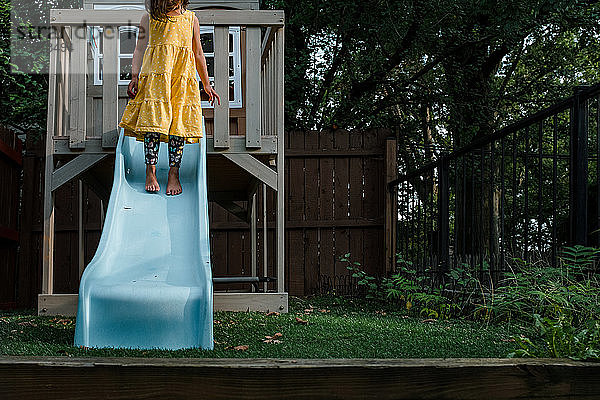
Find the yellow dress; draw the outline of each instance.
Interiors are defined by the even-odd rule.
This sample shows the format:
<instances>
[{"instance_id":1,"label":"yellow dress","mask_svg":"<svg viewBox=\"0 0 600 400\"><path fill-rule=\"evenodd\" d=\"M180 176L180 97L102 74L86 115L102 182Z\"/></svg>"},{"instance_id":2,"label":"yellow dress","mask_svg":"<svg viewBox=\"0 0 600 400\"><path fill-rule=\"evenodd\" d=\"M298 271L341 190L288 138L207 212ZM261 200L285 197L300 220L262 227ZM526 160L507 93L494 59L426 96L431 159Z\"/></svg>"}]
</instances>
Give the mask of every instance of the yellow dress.
<instances>
[{"instance_id":1,"label":"yellow dress","mask_svg":"<svg viewBox=\"0 0 600 400\"><path fill-rule=\"evenodd\" d=\"M160 132L160 141L168 143L168 134L184 137L186 143L198 143L203 134L201 125L202 113L199 83L196 77L195 59L192 50L193 24L193 11L186 10L183 14L169 17L170 21L162 22L150 18L149 25L150 34L147 47L145 51L138 79L138 91L135 98L129 100L119 125L124 129L124 134L142 141L146 132Z\"/></svg>"}]
</instances>

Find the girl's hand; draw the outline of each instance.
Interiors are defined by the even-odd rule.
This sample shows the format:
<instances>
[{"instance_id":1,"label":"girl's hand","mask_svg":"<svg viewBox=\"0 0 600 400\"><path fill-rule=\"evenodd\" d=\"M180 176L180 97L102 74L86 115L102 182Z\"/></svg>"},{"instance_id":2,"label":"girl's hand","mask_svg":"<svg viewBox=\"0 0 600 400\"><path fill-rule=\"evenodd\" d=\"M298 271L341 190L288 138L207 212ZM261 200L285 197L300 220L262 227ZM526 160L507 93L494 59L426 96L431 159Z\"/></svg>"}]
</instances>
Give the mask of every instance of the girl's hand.
<instances>
[{"instance_id":1,"label":"girl's hand","mask_svg":"<svg viewBox=\"0 0 600 400\"><path fill-rule=\"evenodd\" d=\"M138 77L134 76L131 80L128 86L127 95L128 93L129 98L133 99L136 95L138 91Z\"/></svg>"},{"instance_id":2,"label":"girl's hand","mask_svg":"<svg viewBox=\"0 0 600 400\"><path fill-rule=\"evenodd\" d=\"M208 85L207 84L207 88L204 88L204 91L208 94L209 98L209 102L214 106L215 98L215 96L218 101L219 106L220 104L220 98L212 86Z\"/></svg>"}]
</instances>

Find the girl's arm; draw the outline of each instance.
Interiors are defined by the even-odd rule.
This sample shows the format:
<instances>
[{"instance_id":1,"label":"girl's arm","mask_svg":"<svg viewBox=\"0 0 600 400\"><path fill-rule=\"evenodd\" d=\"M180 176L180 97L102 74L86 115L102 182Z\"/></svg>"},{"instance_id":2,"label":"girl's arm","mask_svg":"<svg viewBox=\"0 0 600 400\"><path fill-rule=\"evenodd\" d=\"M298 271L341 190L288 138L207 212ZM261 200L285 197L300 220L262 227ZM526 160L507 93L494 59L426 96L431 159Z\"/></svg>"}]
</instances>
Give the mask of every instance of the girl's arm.
<instances>
[{"instance_id":1,"label":"girl's arm","mask_svg":"<svg viewBox=\"0 0 600 400\"><path fill-rule=\"evenodd\" d=\"M140 26L138 32L138 37L135 49L133 54L132 67L132 78L128 87L128 94L131 99L137 94L137 89L139 73L140 71L144 53L147 47L149 31L149 16L147 12L141 17Z\"/></svg>"},{"instance_id":2,"label":"girl's arm","mask_svg":"<svg viewBox=\"0 0 600 400\"><path fill-rule=\"evenodd\" d=\"M214 105L215 97L218 101L219 106L220 104L220 98L212 86L210 85L206 61L203 51L200 38L200 30L199 21L194 13L192 48L195 60L196 68L202 82L205 92L208 94L211 105Z\"/></svg>"}]
</instances>

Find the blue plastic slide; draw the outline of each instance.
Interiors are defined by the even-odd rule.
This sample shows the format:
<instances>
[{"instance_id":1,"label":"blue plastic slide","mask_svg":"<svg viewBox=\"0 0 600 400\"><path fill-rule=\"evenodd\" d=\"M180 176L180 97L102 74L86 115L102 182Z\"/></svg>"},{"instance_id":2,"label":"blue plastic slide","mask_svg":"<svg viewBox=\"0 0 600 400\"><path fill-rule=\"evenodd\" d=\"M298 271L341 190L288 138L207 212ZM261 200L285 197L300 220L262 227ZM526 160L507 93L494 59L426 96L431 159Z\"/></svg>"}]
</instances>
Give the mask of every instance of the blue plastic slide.
<instances>
[{"instance_id":1,"label":"blue plastic slide","mask_svg":"<svg viewBox=\"0 0 600 400\"><path fill-rule=\"evenodd\" d=\"M161 142L157 167L157 176L161 191L154 193L145 192L145 168L143 143L125 135L121 129L116 151L114 181L99 245L93 258L84 271L80 282L74 346L149 349L213 348L213 291L210 258L206 179L206 137L202 137L200 144L185 144L180 169L182 193L172 196L165 193L169 166L167 144Z\"/></svg>"}]
</instances>

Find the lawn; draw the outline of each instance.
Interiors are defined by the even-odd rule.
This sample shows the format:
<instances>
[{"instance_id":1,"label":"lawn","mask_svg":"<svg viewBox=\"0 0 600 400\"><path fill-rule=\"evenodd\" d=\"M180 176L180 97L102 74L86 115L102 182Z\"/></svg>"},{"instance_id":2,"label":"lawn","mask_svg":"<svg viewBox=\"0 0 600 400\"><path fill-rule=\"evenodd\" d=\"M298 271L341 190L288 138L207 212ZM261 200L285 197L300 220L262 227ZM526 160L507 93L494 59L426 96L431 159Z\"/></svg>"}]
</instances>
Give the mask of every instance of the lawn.
<instances>
[{"instance_id":1,"label":"lawn","mask_svg":"<svg viewBox=\"0 0 600 400\"><path fill-rule=\"evenodd\" d=\"M215 312L214 317L214 331L215 349L211 351L195 349L167 350L101 349L85 349L72 346L75 328L75 318L60 316L37 316L34 310L0 312L0 354L5 355L44 356L171 357L311 358L370 358L505 357L518 346L509 336L532 334L527 328L516 325L497 326L463 320L434 320L408 316L405 311L377 306L363 301L321 296L308 299L290 297L290 312L286 314L250 312Z\"/></svg>"}]
</instances>

